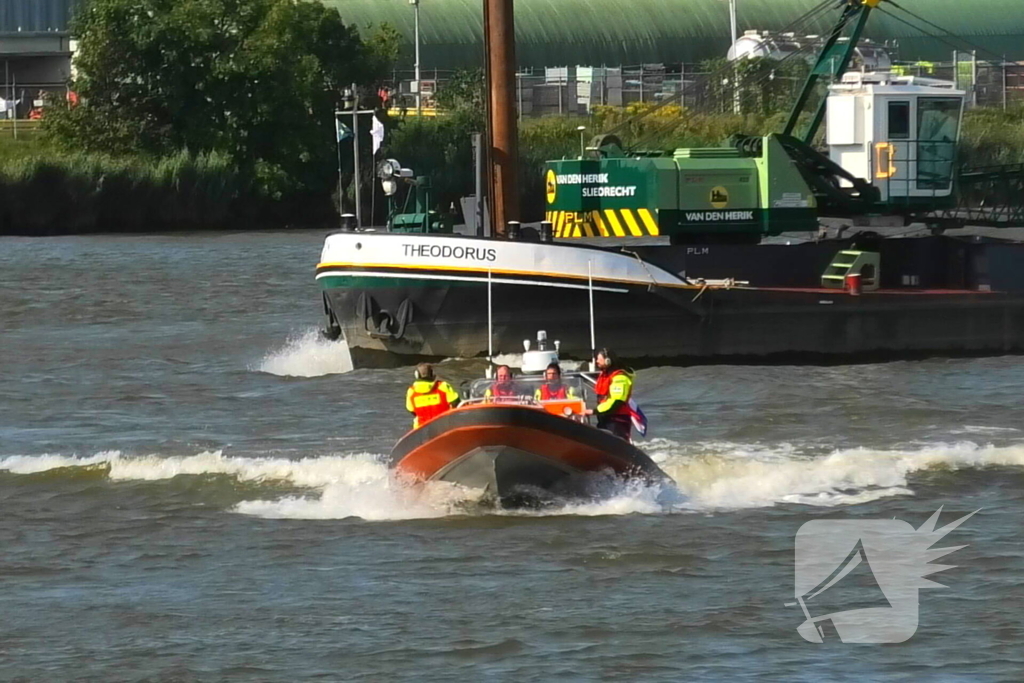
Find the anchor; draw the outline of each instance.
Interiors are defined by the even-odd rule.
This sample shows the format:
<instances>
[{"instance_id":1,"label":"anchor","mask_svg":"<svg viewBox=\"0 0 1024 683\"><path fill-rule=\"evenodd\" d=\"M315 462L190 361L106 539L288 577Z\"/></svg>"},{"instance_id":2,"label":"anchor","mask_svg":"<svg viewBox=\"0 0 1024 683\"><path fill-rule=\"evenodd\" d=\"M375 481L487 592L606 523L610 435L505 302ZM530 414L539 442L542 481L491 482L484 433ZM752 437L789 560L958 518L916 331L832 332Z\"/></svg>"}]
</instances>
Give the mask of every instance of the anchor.
<instances>
[{"instance_id":1,"label":"anchor","mask_svg":"<svg viewBox=\"0 0 1024 683\"><path fill-rule=\"evenodd\" d=\"M363 320L365 330L370 337L378 339L398 340L404 337L408 325L413 319L413 303L408 299L404 299L394 314L385 309L381 309L373 297L364 292L360 296L356 305L356 316Z\"/></svg>"}]
</instances>

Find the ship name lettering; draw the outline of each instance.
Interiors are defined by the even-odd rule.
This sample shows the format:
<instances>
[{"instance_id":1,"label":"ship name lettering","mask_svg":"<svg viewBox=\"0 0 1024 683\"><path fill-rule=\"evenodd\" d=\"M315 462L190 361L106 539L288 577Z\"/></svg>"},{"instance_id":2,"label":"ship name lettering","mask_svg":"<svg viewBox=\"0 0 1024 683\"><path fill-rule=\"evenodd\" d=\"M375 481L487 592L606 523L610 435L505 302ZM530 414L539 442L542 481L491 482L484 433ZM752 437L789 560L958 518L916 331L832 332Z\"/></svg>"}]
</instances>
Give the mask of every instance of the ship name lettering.
<instances>
[{"instance_id":1,"label":"ship name lettering","mask_svg":"<svg viewBox=\"0 0 1024 683\"><path fill-rule=\"evenodd\" d=\"M456 245L404 244L403 248L405 257L432 258L447 258L493 262L497 260L496 248L488 248Z\"/></svg>"}]
</instances>

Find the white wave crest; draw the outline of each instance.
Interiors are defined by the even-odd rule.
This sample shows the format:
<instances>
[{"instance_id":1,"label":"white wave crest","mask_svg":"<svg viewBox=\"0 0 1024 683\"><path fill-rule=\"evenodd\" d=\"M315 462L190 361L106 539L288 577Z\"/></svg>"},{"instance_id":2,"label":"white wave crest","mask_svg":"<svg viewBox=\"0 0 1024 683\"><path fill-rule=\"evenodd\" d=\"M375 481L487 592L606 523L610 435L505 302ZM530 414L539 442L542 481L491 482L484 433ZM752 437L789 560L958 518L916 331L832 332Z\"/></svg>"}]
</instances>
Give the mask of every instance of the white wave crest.
<instances>
[{"instance_id":1,"label":"white wave crest","mask_svg":"<svg viewBox=\"0 0 1024 683\"><path fill-rule=\"evenodd\" d=\"M958 469L997 466L1024 467L1024 443L999 447L968 442L923 445L901 450L851 448L812 457L791 444L769 446L723 443L681 444L663 439L640 444L677 483L681 497L673 497L660 488L628 483L617 487L601 500L563 505L538 511L512 514L597 516L766 507L782 503L822 506L854 505L885 497L913 494L909 481L910 474L929 469ZM0 469L15 474L31 474L55 469L106 467L111 481L158 481L182 475L227 475L241 482L277 482L310 489L309 494L243 501L231 511L268 518L402 520L470 514L482 493L439 482L410 487L392 476L381 456L367 453L290 458L225 456L221 451L206 451L190 456L126 456L113 450L88 457L53 455L0 457Z\"/></svg>"},{"instance_id":2,"label":"white wave crest","mask_svg":"<svg viewBox=\"0 0 1024 683\"><path fill-rule=\"evenodd\" d=\"M719 444L692 445L682 448L669 442L651 443L648 452L677 483L694 507L708 509L729 509L763 507L786 503L820 506L854 505L889 496L913 495L908 479L909 474L925 470L942 468L953 470L994 466L1024 467L1024 444L998 447L965 442L949 444L930 444L907 450L887 450L864 448L840 449L822 457L802 455L788 443L775 448Z\"/></svg>"},{"instance_id":3,"label":"white wave crest","mask_svg":"<svg viewBox=\"0 0 1024 683\"><path fill-rule=\"evenodd\" d=\"M154 481L168 479L181 475L229 475L240 481L278 481L305 487L320 487L343 480L355 485L374 479L385 469L376 455L367 453L332 456L320 456L297 459L277 458L226 457L221 450L207 451L191 456L162 456L158 455L126 456L118 451L105 451L90 457L52 455L34 456L11 456L0 460L0 469L19 474L27 474L62 468L104 466L108 467L108 478L118 481Z\"/></svg>"},{"instance_id":4,"label":"white wave crest","mask_svg":"<svg viewBox=\"0 0 1024 683\"><path fill-rule=\"evenodd\" d=\"M120 457L119 451L105 451L90 457L81 458L47 454L36 456L15 455L0 459L0 470L22 475L33 474L63 468L85 468L105 465L113 459Z\"/></svg>"},{"instance_id":5,"label":"white wave crest","mask_svg":"<svg viewBox=\"0 0 1024 683\"><path fill-rule=\"evenodd\" d=\"M290 339L283 348L267 354L255 370L280 376L301 377L313 377L350 372L353 368L352 358L347 343L343 341L328 341L321 336L319 330L314 329L307 331L300 336Z\"/></svg>"},{"instance_id":6,"label":"white wave crest","mask_svg":"<svg viewBox=\"0 0 1024 683\"><path fill-rule=\"evenodd\" d=\"M966 425L958 429L949 430L949 433L954 435L963 434L992 434L996 435L1011 432L1017 432L1021 429L1008 427L984 426Z\"/></svg>"},{"instance_id":7,"label":"white wave crest","mask_svg":"<svg viewBox=\"0 0 1024 683\"><path fill-rule=\"evenodd\" d=\"M356 517L369 521L388 521L436 518L459 514L464 507L479 498L479 493L443 482L431 482L423 486L407 486L391 476L384 466L380 464L380 472L371 480L353 486L350 482L340 482L324 486L319 496L298 497L290 496L275 500L258 500L241 502L233 509L238 513L274 519L340 519Z\"/></svg>"}]
</instances>

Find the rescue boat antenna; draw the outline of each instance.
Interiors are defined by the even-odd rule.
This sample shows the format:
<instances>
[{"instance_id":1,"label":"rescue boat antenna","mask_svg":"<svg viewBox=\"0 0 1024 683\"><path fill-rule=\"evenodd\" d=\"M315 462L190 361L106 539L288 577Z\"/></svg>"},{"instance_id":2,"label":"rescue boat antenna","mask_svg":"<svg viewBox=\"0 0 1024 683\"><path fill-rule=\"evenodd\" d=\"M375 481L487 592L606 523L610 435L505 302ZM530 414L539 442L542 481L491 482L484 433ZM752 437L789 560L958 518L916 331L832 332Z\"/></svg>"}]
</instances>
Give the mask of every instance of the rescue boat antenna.
<instances>
[{"instance_id":1,"label":"rescue boat antenna","mask_svg":"<svg viewBox=\"0 0 1024 683\"><path fill-rule=\"evenodd\" d=\"M589 305L590 336L591 344L591 350L590 371L593 372L596 370L596 357L595 359L596 349L595 321L594 310L594 296L592 270L592 261L588 259L588 283Z\"/></svg>"},{"instance_id":2,"label":"rescue boat antenna","mask_svg":"<svg viewBox=\"0 0 1024 683\"><path fill-rule=\"evenodd\" d=\"M491 377L493 365L493 314L492 291L492 271L488 269L488 286L487 290L488 310L488 360L487 377Z\"/></svg>"}]
</instances>

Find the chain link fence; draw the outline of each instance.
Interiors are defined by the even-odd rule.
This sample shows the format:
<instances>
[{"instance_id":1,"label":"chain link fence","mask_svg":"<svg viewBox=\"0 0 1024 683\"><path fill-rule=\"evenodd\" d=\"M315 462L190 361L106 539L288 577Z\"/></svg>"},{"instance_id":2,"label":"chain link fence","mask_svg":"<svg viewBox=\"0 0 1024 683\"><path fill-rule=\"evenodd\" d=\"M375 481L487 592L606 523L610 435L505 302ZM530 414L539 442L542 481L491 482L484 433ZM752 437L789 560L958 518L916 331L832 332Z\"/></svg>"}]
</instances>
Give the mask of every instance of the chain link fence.
<instances>
[{"instance_id":1,"label":"chain link fence","mask_svg":"<svg viewBox=\"0 0 1024 683\"><path fill-rule=\"evenodd\" d=\"M769 74L758 82L744 83L744 78L731 79L728 72L710 73L706 65L686 65L645 64L619 67L556 67L524 71L516 75L515 94L520 117L589 115L595 106L624 107L634 103L658 104L672 97L689 110L710 113L751 109L751 102L766 100L762 91L770 86L773 102L796 95L804 80L785 73ZM967 91L969 106L1002 108L1024 103L1024 62L988 62L962 57L958 61L898 63L891 69L897 74L948 81ZM388 91L389 107L411 111L416 109L415 83L412 72L396 71ZM425 115L436 114L434 96L453 75L453 71L431 70L422 72L421 107Z\"/></svg>"}]
</instances>

